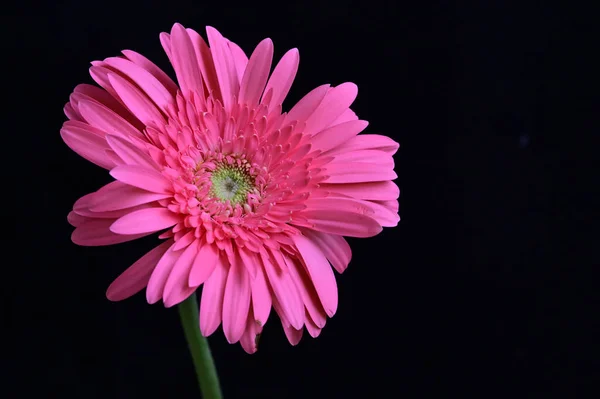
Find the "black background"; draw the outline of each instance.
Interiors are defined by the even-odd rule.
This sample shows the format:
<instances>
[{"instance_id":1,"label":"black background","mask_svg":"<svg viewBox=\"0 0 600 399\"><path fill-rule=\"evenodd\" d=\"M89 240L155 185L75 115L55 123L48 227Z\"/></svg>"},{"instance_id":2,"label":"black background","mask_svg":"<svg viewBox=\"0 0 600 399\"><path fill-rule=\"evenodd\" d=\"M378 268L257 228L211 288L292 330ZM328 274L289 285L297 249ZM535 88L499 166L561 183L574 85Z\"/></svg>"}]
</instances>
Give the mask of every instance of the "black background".
<instances>
[{"instance_id":1,"label":"black background","mask_svg":"<svg viewBox=\"0 0 600 399\"><path fill-rule=\"evenodd\" d=\"M388 134L402 145L396 157L402 222L373 239L351 241L354 257L347 271L338 278L341 306L318 339L305 336L297 347L290 346L272 313L256 355L247 355L239 345L228 345L220 329L210 339L226 398L464 397L580 397L598 390L600 367L598 305L597 206L598 182L595 168L598 104L595 85L597 41L594 13L572 6L561 8L538 2L399 2L387 1L335 2L123 1L84 2L69 1L28 4L4 12L4 65L17 70L4 74L4 99L13 109L5 113L4 173L18 184L4 183L6 210L15 227L5 227L7 254L3 282L9 332L17 332L17 341L7 341L16 356L10 367L16 374L20 395L32 388L41 397L112 398L191 398L200 397L176 310L147 305L143 294L117 304L105 300L105 289L118 274L157 243L151 238L112 247L85 248L72 245L66 216L75 200L111 180L106 172L73 154L59 137L63 105L77 83L93 83L88 74L89 62L112 56L126 48L139 51L174 76L157 38L177 21L204 34L205 25L214 26L249 53L264 36L274 39L277 59L290 47L300 48L300 70L285 107L289 107L318 84L352 81L359 85L359 96L353 107L361 119L370 120L369 132ZM9 277L12 269L23 276Z\"/></svg>"}]
</instances>

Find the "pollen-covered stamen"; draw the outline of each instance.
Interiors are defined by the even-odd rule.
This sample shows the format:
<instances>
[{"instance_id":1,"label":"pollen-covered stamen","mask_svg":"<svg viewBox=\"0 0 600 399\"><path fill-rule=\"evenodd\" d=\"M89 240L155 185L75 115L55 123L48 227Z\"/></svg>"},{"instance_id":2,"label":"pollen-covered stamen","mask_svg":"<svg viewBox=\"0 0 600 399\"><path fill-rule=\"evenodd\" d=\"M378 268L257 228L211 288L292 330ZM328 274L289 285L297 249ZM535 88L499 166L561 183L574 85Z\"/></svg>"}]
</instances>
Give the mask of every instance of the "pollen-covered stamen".
<instances>
[{"instance_id":1,"label":"pollen-covered stamen","mask_svg":"<svg viewBox=\"0 0 600 399\"><path fill-rule=\"evenodd\" d=\"M209 193L212 197L222 202L229 201L232 205L244 203L247 198L247 194L253 190L254 186L254 179L248 172L247 168L244 168L247 164L242 166L232 165L219 165L212 173L210 179L212 184Z\"/></svg>"}]
</instances>

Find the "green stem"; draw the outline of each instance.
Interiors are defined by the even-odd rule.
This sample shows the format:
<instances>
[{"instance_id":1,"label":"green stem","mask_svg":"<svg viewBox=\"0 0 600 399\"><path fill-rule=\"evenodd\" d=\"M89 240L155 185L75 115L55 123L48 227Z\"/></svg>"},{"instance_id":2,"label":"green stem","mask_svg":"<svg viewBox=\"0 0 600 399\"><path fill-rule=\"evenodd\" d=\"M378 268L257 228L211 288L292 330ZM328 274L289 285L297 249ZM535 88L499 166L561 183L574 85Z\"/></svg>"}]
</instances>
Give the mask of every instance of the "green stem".
<instances>
[{"instance_id":1,"label":"green stem","mask_svg":"<svg viewBox=\"0 0 600 399\"><path fill-rule=\"evenodd\" d=\"M216 369L207 339L201 333L199 327L199 313L196 295L194 292L190 297L178 305L181 321L189 348L193 361L203 399L222 399L219 381Z\"/></svg>"}]
</instances>

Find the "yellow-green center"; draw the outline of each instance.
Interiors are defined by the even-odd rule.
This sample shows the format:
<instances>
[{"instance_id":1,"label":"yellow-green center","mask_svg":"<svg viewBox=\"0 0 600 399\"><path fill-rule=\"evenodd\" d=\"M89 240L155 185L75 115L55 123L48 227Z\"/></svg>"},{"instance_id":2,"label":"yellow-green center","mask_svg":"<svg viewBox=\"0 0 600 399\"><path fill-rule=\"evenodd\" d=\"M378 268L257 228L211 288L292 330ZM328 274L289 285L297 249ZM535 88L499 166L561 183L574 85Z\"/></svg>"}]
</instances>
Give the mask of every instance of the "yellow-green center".
<instances>
[{"instance_id":1,"label":"yellow-green center","mask_svg":"<svg viewBox=\"0 0 600 399\"><path fill-rule=\"evenodd\" d=\"M214 170L211 176L211 184L210 194L215 198L223 202L228 201L232 204L245 203L247 194L253 189L254 185L253 178L242 168L236 166L226 165L221 165Z\"/></svg>"}]
</instances>

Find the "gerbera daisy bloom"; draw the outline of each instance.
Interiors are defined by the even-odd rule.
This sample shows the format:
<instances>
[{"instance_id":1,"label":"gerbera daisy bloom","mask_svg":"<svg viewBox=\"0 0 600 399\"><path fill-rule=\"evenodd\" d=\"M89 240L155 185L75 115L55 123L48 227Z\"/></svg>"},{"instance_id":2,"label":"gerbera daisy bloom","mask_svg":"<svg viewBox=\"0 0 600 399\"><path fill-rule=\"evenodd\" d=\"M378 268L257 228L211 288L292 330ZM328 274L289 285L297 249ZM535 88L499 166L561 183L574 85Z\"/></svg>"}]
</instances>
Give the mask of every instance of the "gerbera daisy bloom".
<instances>
[{"instance_id":1,"label":"gerbera daisy bloom","mask_svg":"<svg viewBox=\"0 0 600 399\"><path fill-rule=\"evenodd\" d=\"M111 301L124 300L145 288L150 305L162 300L166 307L175 306L203 285L200 303L200 330L207 337L221 325L229 343L239 342L248 353L256 352L257 339L273 307L291 344L298 344L304 328L315 338L338 307L338 294L333 269L342 274L351 259L351 250L344 237L370 237L398 223L398 188L392 181L395 177L393 156L399 145L386 136L360 134L368 125L349 108L358 94L356 84L321 85L302 98L288 113L282 112L282 104L295 77L300 57L296 48L287 52L272 71L273 45L271 39L262 40L248 59L241 48L207 26L208 45L198 33L175 23L170 34L162 33L159 38L176 74L178 85L153 63L134 51L126 50L119 56L93 62L89 72L99 87L83 84L76 87L64 109L67 119L61 130L61 137L73 151L108 171L115 181L77 200L67 219L74 227L72 242L85 246L114 245L158 232L164 241L117 277L106 292Z\"/></svg>"}]
</instances>

